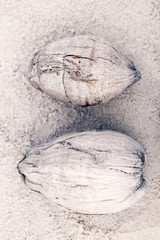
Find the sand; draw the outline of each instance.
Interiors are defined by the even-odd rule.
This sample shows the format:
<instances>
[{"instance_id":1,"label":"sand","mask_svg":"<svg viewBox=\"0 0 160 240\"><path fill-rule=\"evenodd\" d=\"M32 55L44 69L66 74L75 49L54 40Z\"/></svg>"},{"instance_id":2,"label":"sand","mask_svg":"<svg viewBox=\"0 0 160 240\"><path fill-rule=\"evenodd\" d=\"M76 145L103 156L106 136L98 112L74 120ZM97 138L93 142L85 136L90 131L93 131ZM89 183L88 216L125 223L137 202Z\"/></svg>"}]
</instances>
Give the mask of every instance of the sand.
<instances>
[{"instance_id":1,"label":"sand","mask_svg":"<svg viewBox=\"0 0 160 240\"><path fill-rule=\"evenodd\" d=\"M159 163L160 135L160 54L160 1L150 0L129 1L125 0L65 0L34 0L0 0L0 27L1 31L0 44L0 125L0 240L109 240L141 240L146 239L158 240L160 236L160 167ZM27 150L36 145L69 132L89 129L111 129L125 133L136 140L145 148L147 155L144 174L147 184L146 195L132 207L120 213L94 216L81 215L70 213L51 203L42 196L31 191L23 184L16 168L17 164L23 157ZM92 34L107 38L117 49L128 56L135 64L142 75L142 79L124 92L118 97L105 104L84 108L76 107L54 100L32 87L27 79L28 64L34 53L50 41L79 34Z\"/></svg>"}]
</instances>

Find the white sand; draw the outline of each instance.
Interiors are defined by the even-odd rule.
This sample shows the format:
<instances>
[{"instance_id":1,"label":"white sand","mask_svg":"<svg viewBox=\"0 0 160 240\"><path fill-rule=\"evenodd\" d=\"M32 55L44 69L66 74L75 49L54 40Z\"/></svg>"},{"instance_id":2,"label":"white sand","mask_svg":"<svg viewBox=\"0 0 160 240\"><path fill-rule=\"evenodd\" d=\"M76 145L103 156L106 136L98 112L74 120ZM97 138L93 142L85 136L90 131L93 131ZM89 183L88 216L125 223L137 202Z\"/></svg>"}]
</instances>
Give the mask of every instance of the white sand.
<instances>
[{"instance_id":1,"label":"white sand","mask_svg":"<svg viewBox=\"0 0 160 240\"><path fill-rule=\"evenodd\" d=\"M160 39L160 6L159 1L153 0L100 0L58 0L27 0L0 0L0 27L1 31L0 42L0 104L0 219L0 240L112 240L145 240L149 239L156 240L160 239L160 166L159 162L160 148ZM96 216L79 215L65 212L59 207L50 203L40 195L33 192L24 186L16 169L17 164L22 158L27 150L32 146L71 131L85 130L87 129L112 129L126 133L144 146L148 156L145 168L145 178L148 184L145 196L132 207L121 213ZM76 34L84 34L89 33L105 37L118 49L131 58L142 75L142 80L132 86L117 98L105 104L85 108L75 107L53 100L35 89L28 82L26 76L28 64L33 54L49 41Z\"/></svg>"}]
</instances>

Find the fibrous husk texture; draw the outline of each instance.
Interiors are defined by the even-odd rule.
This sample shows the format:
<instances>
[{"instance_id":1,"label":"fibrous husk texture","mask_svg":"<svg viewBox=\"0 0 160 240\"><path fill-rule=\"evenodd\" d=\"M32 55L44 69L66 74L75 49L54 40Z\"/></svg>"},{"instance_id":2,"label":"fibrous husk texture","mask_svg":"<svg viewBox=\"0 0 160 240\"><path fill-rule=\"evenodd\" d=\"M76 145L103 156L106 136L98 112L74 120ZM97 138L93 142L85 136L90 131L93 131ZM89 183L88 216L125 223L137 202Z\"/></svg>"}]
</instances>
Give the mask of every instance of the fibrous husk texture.
<instances>
[{"instance_id":1,"label":"fibrous husk texture","mask_svg":"<svg viewBox=\"0 0 160 240\"><path fill-rule=\"evenodd\" d=\"M106 39L88 35L78 36L62 39L58 41L52 42L35 54L32 60L29 71L29 79L32 85L38 89L44 92L48 95L56 99L79 106L83 106L97 104L102 102L106 102L113 98L119 94L132 84L138 81L142 77L136 69L132 61L131 61L125 56L116 50Z\"/></svg>"},{"instance_id":2,"label":"fibrous husk texture","mask_svg":"<svg viewBox=\"0 0 160 240\"><path fill-rule=\"evenodd\" d=\"M52 202L78 213L93 214L101 214L117 212L121 211L129 207L139 199L143 195L144 191L145 181L143 177L143 167L145 159L145 151L138 143L129 137L121 133L110 131L97 132L97 131L74 133L63 136L46 144L39 146L28 152L22 161L18 164L18 169L23 178L26 185L33 190L41 193Z\"/></svg>"}]
</instances>

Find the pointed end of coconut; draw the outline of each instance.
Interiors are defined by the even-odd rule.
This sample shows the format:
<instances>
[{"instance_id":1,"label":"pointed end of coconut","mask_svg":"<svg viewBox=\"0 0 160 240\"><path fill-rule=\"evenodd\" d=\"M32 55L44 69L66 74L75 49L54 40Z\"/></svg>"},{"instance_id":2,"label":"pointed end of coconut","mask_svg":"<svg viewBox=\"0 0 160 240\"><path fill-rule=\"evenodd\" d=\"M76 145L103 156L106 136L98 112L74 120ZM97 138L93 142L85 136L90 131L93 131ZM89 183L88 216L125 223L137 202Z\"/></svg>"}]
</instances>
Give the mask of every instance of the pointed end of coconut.
<instances>
[{"instance_id":1,"label":"pointed end of coconut","mask_svg":"<svg viewBox=\"0 0 160 240\"><path fill-rule=\"evenodd\" d=\"M40 85L39 78L38 70L37 67L38 59L40 51L38 52L36 52L33 57L29 65L28 70L28 75L27 73L28 79L29 81L32 86L37 89L41 91L42 91L39 85Z\"/></svg>"},{"instance_id":2,"label":"pointed end of coconut","mask_svg":"<svg viewBox=\"0 0 160 240\"><path fill-rule=\"evenodd\" d=\"M135 67L134 68L134 64L131 68L131 66L128 67L132 70L131 76L132 74L131 82L129 86L127 87L129 87L134 84L140 80L142 75L141 74L139 71L137 71Z\"/></svg>"},{"instance_id":3,"label":"pointed end of coconut","mask_svg":"<svg viewBox=\"0 0 160 240\"><path fill-rule=\"evenodd\" d=\"M134 83L140 80L141 78L141 73L138 71L136 71L134 75Z\"/></svg>"},{"instance_id":4,"label":"pointed end of coconut","mask_svg":"<svg viewBox=\"0 0 160 240\"><path fill-rule=\"evenodd\" d=\"M23 161L26 157L26 155L25 155L22 160L18 163L17 168L17 170L20 175L23 182L25 183L26 176L22 173L21 168L20 166Z\"/></svg>"}]
</instances>

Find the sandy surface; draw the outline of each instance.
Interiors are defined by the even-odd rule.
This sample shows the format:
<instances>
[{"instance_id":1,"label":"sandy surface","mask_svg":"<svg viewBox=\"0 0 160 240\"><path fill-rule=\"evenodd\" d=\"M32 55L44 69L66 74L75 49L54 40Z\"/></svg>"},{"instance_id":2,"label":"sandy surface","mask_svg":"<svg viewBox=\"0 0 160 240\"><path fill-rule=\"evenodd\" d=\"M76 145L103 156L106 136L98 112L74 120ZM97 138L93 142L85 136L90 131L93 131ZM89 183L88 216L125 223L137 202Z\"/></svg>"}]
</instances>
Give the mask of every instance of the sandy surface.
<instances>
[{"instance_id":1,"label":"sandy surface","mask_svg":"<svg viewBox=\"0 0 160 240\"><path fill-rule=\"evenodd\" d=\"M7 240L109 240L156 240L160 239L160 167L159 163L160 135L160 99L159 95L160 89L160 6L159 1L153 0L101 0L73 0L60 0L34 0L0 0L0 27L1 31L0 44L0 125L0 240ZM110 129L120 131L129 135L144 146L148 156L145 167L145 178L147 182L147 188L145 196L132 207L121 213L96 216L79 215L66 212L59 207L50 203L44 198L24 186L16 169L17 164L22 158L28 149L37 144L70 132L90 129ZM118 97L108 103L86 108L75 107L53 100L35 89L29 84L26 75L29 62L33 54L48 42L63 37L87 33L105 37L118 49L131 58L142 75L142 79Z\"/></svg>"}]
</instances>

